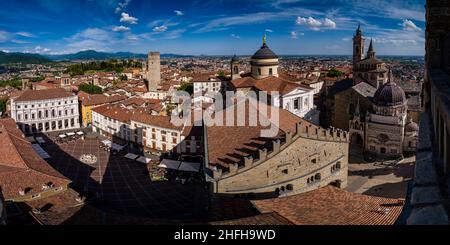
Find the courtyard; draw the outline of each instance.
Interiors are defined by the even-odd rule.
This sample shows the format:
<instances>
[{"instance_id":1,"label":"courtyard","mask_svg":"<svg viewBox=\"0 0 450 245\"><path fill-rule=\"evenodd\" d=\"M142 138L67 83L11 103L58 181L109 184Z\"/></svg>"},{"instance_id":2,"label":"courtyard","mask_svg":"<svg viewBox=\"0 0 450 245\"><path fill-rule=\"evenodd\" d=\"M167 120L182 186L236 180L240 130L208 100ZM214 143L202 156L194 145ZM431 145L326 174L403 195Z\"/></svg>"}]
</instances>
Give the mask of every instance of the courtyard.
<instances>
[{"instance_id":1,"label":"courtyard","mask_svg":"<svg viewBox=\"0 0 450 245\"><path fill-rule=\"evenodd\" d=\"M377 160L373 162L366 162L363 158L362 150L351 146L349 158L349 166L348 187L345 189L351 192L374 196L389 198L406 199L408 192L408 186L413 177L414 171L415 156L405 157L402 161L392 160Z\"/></svg>"},{"instance_id":2,"label":"courtyard","mask_svg":"<svg viewBox=\"0 0 450 245\"><path fill-rule=\"evenodd\" d=\"M127 149L117 154L113 154L101 148L102 138L80 138L67 143L56 143L48 135L42 135L47 142L41 146L51 157L47 160L54 168L72 181L72 188L86 197L86 203L95 207L105 212L129 216L143 217L151 219L166 219L175 218L179 220L184 219L193 219L202 217L206 212L207 191L201 183L189 183L183 184L173 181L152 181L149 173L155 167L153 163L146 164L125 158ZM90 161L82 161L87 155Z\"/></svg>"}]
</instances>

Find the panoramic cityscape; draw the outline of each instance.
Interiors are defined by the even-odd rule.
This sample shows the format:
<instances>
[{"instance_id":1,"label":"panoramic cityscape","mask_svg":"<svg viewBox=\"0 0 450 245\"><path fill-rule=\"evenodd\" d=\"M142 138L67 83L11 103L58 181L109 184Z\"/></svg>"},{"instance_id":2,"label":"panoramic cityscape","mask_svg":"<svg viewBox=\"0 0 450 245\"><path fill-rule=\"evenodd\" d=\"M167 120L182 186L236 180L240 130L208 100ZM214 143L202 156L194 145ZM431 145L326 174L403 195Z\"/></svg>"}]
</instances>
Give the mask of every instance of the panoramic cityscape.
<instances>
[{"instance_id":1,"label":"panoramic cityscape","mask_svg":"<svg viewBox=\"0 0 450 245\"><path fill-rule=\"evenodd\" d=\"M450 148L449 106L450 54L450 1L417 0L411 1L330 1L277 0L177 1L161 2L136 0L0 1L0 219L0 225L12 226L29 225L241 225L448 225ZM192 239L193 234L175 235L175 240Z\"/></svg>"}]
</instances>

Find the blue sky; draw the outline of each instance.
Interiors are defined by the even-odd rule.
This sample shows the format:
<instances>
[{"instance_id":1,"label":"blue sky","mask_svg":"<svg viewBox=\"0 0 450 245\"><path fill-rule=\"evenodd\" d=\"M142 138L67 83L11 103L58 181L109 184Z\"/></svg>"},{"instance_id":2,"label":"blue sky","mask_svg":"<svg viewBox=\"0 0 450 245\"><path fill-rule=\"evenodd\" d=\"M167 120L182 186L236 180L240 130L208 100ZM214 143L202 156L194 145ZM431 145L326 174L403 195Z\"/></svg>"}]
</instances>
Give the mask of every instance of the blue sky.
<instances>
[{"instance_id":1,"label":"blue sky","mask_svg":"<svg viewBox=\"0 0 450 245\"><path fill-rule=\"evenodd\" d=\"M90 49L101 51L126 51L142 53L152 50L169 53L200 55L248 55L256 51L261 44L262 35L267 34L268 45L279 54L351 54L352 48L351 39L359 22L367 39L373 38L377 53L381 55L424 55L425 0L257 0L186 0L182 1L168 0L163 1L147 0L0 0L0 50L11 52L28 52L46 54L55 54L70 53Z\"/></svg>"}]
</instances>

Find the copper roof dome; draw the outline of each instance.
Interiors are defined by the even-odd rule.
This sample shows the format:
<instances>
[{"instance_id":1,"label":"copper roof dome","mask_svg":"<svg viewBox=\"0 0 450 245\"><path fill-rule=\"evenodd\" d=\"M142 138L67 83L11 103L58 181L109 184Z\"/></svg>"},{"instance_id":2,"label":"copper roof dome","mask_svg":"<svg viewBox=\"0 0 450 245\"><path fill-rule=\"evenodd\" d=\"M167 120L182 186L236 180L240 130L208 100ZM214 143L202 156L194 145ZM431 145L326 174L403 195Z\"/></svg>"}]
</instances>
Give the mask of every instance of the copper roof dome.
<instances>
[{"instance_id":1,"label":"copper roof dome","mask_svg":"<svg viewBox=\"0 0 450 245\"><path fill-rule=\"evenodd\" d=\"M266 42L266 38L265 36L263 40L263 44L261 47L251 58L252 59L278 59L279 57L267 46Z\"/></svg>"}]
</instances>

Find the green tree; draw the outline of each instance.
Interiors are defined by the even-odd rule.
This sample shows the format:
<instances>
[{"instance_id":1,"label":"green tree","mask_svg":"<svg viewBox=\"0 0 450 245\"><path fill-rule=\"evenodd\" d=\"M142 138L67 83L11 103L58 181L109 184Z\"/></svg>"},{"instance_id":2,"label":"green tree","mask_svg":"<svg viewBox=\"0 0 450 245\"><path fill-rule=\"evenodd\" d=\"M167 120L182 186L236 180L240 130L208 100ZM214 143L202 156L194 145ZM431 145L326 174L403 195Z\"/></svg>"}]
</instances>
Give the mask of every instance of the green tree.
<instances>
[{"instance_id":1,"label":"green tree","mask_svg":"<svg viewBox=\"0 0 450 245\"><path fill-rule=\"evenodd\" d=\"M344 75L344 73L335 69L336 68L331 68L333 69L329 70L327 76L330 77L340 77Z\"/></svg>"},{"instance_id":2,"label":"green tree","mask_svg":"<svg viewBox=\"0 0 450 245\"><path fill-rule=\"evenodd\" d=\"M7 101L8 103L8 98L4 97L1 97L0 100L0 111L2 116L4 116L5 111L6 113Z\"/></svg>"},{"instance_id":3,"label":"green tree","mask_svg":"<svg viewBox=\"0 0 450 245\"><path fill-rule=\"evenodd\" d=\"M194 83L183 83L178 90L179 91L185 91L191 95L192 95L194 91L193 84Z\"/></svg>"},{"instance_id":4,"label":"green tree","mask_svg":"<svg viewBox=\"0 0 450 245\"><path fill-rule=\"evenodd\" d=\"M127 81L128 79L129 78L125 75L122 75L119 77L120 81Z\"/></svg>"},{"instance_id":5,"label":"green tree","mask_svg":"<svg viewBox=\"0 0 450 245\"><path fill-rule=\"evenodd\" d=\"M17 89L21 89L22 85L22 80L19 78L17 77L13 78L14 79L4 81L0 81L0 87L12 87Z\"/></svg>"},{"instance_id":6,"label":"green tree","mask_svg":"<svg viewBox=\"0 0 450 245\"><path fill-rule=\"evenodd\" d=\"M88 84L84 83L84 84L79 85L78 90L81 91L85 92L89 94L102 94L103 92L102 88L94 85L92 84Z\"/></svg>"}]
</instances>

